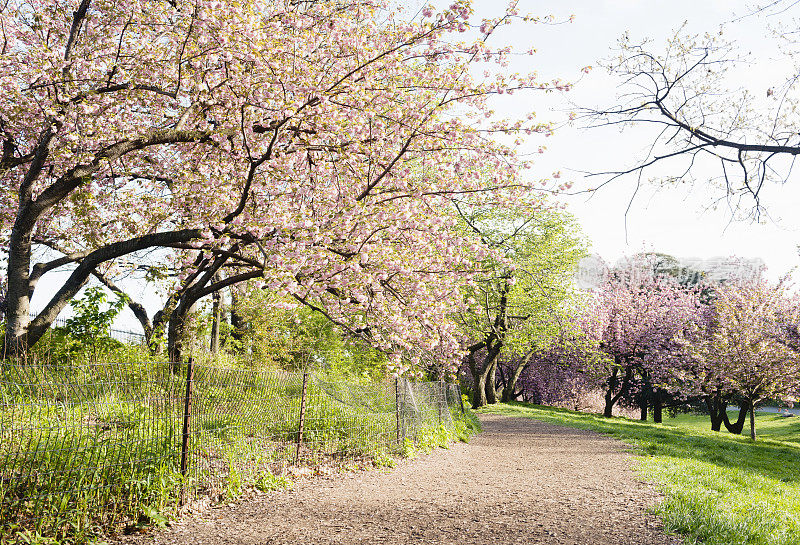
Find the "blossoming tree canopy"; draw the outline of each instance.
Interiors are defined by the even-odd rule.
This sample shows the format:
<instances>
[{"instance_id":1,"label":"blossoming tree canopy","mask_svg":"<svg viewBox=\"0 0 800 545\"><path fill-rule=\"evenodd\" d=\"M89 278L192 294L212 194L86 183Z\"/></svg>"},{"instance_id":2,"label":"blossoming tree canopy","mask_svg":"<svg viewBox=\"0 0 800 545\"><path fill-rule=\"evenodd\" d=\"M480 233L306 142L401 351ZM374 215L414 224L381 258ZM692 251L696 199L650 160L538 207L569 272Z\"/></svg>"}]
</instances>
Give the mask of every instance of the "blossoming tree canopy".
<instances>
[{"instance_id":1,"label":"blossoming tree canopy","mask_svg":"<svg viewBox=\"0 0 800 545\"><path fill-rule=\"evenodd\" d=\"M610 274L599 294L598 303L594 309L603 325L599 345L610 357L604 370L606 374L606 403L604 415L610 416L614 404L626 394L637 374L647 384L666 384L673 375L672 368L676 364L675 351L679 348L673 338L690 325L700 310L698 289L684 287L673 277L655 270L652 256L642 254L629 260Z\"/></svg>"},{"instance_id":2,"label":"blossoming tree canopy","mask_svg":"<svg viewBox=\"0 0 800 545\"><path fill-rule=\"evenodd\" d=\"M8 247L5 350L13 354L36 342L94 271L113 268L122 259L135 260L136 252L156 247L183 247L184 265L198 261L198 256L230 257L246 247L250 266L256 254L271 280L299 297L327 293L328 283L348 285L355 293L335 299L363 304L383 289L386 299L405 300L382 283L399 273L412 285L429 280L420 274L436 275L440 288L413 291L415 300L386 342L404 345L421 335L441 339L450 336L425 323L438 323L442 293L454 293L450 266L462 259L448 242L454 236L440 213L452 198L501 201L524 197L528 189L517 177L525 164L491 138L491 134L550 131L529 118L510 122L483 119L488 97L495 93L546 87L525 75L474 82L468 65L486 61L503 63L507 52L491 52L485 41L496 28L515 19L513 3L500 19L482 22L480 38L468 44L452 38L469 25L469 2L455 2L448 10L406 23L383 1L219 1L11 0L0 8L4 47L0 55L0 127L4 149L0 165L0 230ZM67 264L74 270L32 322L28 302L40 276ZM304 285L297 273L303 267L319 271L317 287ZM437 268L421 258L425 245L437 247ZM36 247L50 248L51 261L32 263ZM379 298L382 319L398 314Z\"/></svg>"},{"instance_id":3,"label":"blossoming tree canopy","mask_svg":"<svg viewBox=\"0 0 800 545\"><path fill-rule=\"evenodd\" d=\"M800 338L797 333L800 322L800 298L791 292L787 277L772 286L764 277L720 286L715 292L715 298L709 319L690 330L684 339L684 344L692 357L699 365L696 380L713 384L725 393L736 393L749 402L751 438L756 440L753 406L760 399L769 398L796 401L800 391Z\"/></svg>"}]
</instances>

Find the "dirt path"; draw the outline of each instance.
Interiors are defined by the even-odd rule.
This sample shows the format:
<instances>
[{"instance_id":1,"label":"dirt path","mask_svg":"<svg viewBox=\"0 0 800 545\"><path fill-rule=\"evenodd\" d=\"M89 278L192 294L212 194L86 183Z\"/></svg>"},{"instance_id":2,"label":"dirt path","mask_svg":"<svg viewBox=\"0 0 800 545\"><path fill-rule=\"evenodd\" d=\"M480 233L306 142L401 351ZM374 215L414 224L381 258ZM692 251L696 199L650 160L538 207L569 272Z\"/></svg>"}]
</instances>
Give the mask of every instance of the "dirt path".
<instances>
[{"instance_id":1,"label":"dirt path","mask_svg":"<svg viewBox=\"0 0 800 545\"><path fill-rule=\"evenodd\" d=\"M520 418L481 416L484 432L467 444L458 444L419 459L402 462L391 471L375 471L340 475L335 479L300 482L293 490L256 498L236 505L214 509L197 518L183 520L166 531L134 539L138 543L177 544L442 544L474 544L499 543L605 545L678 544L680 540L660 534L657 520L645 510L659 499L653 488L636 481L630 468L632 460L617 441L590 432L557 426Z\"/></svg>"}]
</instances>

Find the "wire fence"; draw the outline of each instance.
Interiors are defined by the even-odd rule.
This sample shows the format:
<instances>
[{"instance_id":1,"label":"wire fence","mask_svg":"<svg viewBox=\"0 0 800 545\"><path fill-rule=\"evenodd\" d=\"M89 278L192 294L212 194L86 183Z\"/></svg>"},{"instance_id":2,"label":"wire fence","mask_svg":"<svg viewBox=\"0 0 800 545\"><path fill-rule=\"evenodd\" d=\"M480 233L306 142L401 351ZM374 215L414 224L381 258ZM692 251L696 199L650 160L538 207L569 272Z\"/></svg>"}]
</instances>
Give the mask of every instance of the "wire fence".
<instances>
[{"instance_id":1,"label":"wire fence","mask_svg":"<svg viewBox=\"0 0 800 545\"><path fill-rule=\"evenodd\" d=\"M111 338L126 344L145 345L147 342L146 336L142 333L133 331L114 328L109 328L109 335Z\"/></svg>"},{"instance_id":2,"label":"wire fence","mask_svg":"<svg viewBox=\"0 0 800 545\"><path fill-rule=\"evenodd\" d=\"M402 379L377 383L355 383L326 379L325 375L269 369L231 369L194 364L176 366L168 363L108 363L76 366L19 365L0 364L0 539L20 530L34 530L53 537L106 533L151 522L169 507L204 495L219 499L250 485L265 489L273 488L295 468L332 468L357 461L379 461L400 452L434 434L453 434L465 417L458 386L441 382L419 383Z\"/></svg>"},{"instance_id":3,"label":"wire fence","mask_svg":"<svg viewBox=\"0 0 800 545\"><path fill-rule=\"evenodd\" d=\"M135 331L110 327L107 332L107 336L124 344L139 345L144 345L148 342L144 333ZM68 327L68 318L57 317L51 325L55 328L63 328ZM29 316L31 320L35 319L37 315L36 313L30 313ZM52 334L52 329L48 329L48 334Z\"/></svg>"}]
</instances>

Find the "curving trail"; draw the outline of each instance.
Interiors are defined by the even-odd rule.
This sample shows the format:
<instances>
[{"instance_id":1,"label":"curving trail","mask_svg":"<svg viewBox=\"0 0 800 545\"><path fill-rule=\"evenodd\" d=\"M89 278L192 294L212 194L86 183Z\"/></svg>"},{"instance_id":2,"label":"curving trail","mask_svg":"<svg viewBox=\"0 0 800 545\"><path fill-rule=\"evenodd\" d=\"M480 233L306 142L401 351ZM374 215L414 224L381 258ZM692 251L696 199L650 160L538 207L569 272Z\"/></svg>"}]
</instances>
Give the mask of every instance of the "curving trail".
<instances>
[{"instance_id":1,"label":"curving trail","mask_svg":"<svg viewBox=\"0 0 800 545\"><path fill-rule=\"evenodd\" d=\"M620 442L589 431L571 429L528 419L481 415L484 431L468 444L458 444L415 460L403 461L395 469L338 475L335 479L315 479L297 483L294 490L261 496L233 505L207 511L200 517L185 519L165 531L124 540L128 543L185 544L409 544L472 544L503 543L570 545L672 545L682 543L678 538L661 534L657 519L645 511L660 498L653 488L636 480L630 468L632 460Z\"/></svg>"}]
</instances>

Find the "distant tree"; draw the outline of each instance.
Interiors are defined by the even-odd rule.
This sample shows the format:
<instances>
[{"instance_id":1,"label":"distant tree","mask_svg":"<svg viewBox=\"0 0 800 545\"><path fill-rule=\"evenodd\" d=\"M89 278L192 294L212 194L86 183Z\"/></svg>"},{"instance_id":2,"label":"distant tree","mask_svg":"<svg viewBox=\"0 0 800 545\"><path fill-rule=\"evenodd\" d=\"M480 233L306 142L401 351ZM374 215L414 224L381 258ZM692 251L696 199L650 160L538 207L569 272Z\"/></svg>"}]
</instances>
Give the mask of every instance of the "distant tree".
<instances>
[{"instance_id":1,"label":"distant tree","mask_svg":"<svg viewBox=\"0 0 800 545\"><path fill-rule=\"evenodd\" d=\"M534 403L555 406L563 406L577 411L584 409L583 403L587 396L603 388L603 370L606 356L599 348L596 335L586 329L585 315L579 309L575 309L575 315L565 322L561 331L548 345L539 347L534 351L525 355L529 359L520 377L520 393L525 400Z\"/></svg>"},{"instance_id":2,"label":"distant tree","mask_svg":"<svg viewBox=\"0 0 800 545\"><path fill-rule=\"evenodd\" d=\"M544 207L537 209L493 209L461 210L465 229L491 253L477 263L480 271L464 289L465 308L456 317L470 343L467 349L467 358L474 383L472 404L475 408L496 402L499 394L505 401L514 397L520 375L538 347L546 345L561 330L568 311L568 303L573 294L573 279L578 260L584 255L585 247L578 228L572 216ZM519 356L500 382L501 388L498 393L497 359L503 353L510 356Z\"/></svg>"},{"instance_id":3,"label":"distant tree","mask_svg":"<svg viewBox=\"0 0 800 545\"><path fill-rule=\"evenodd\" d=\"M800 299L789 291L788 279L784 278L776 285L772 285L763 277L746 282L725 284L716 290L712 312L708 321L696 323L683 337L684 346L699 367L695 375L705 389L711 388L721 396L737 394L746 399L750 417L750 435L752 440L756 440L754 404L764 398L795 400L800 393L800 344L796 329L800 323Z\"/></svg>"},{"instance_id":4,"label":"distant tree","mask_svg":"<svg viewBox=\"0 0 800 545\"><path fill-rule=\"evenodd\" d=\"M669 380L680 357L676 352L683 350L674 337L692 323L698 313L699 303L697 291L683 286L672 276L654 272L655 259L651 256L642 255L629 259L623 266L611 271L606 281L597 292L598 303L593 309L602 325L599 341L600 349L607 354L604 416L610 417L615 404L630 392L634 385L638 386L643 419L645 418L649 399L655 394L655 413L660 414L660 390Z\"/></svg>"}]
</instances>

